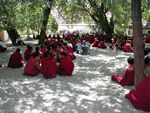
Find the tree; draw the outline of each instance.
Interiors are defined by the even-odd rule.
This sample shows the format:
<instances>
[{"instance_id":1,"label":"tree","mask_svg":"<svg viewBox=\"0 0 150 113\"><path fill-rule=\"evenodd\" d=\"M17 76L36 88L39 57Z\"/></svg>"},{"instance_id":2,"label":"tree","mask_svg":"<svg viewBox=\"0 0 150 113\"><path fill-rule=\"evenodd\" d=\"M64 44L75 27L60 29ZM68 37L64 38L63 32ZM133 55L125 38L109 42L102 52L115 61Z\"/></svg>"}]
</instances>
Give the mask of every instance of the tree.
<instances>
[{"instance_id":1,"label":"tree","mask_svg":"<svg viewBox=\"0 0 150 113\"><path fill-rule=\"evenodd\" d=\"M111 35L114 31L115 24L118 27L122 27L124 28L129 25L128 24L131 19L130 18L129 19L130 15L128 12L130 9L129 3L127 2L123 2L119 0L80 0L70 0L72 1L66 0L59 0L58 6L57 9L61 14L61 15L66 22L66 23L70 24L71 23L79 23L84 21L85 23L92 24L94 23L96 28L97 28L97 32L102 33L100 32L105 32L106 34Z\"/></svg>"},{"instance_id":2,"label":"tree","mask_svg":"<svg viewBox=\"0 0 150 113\"><path fill-rule=\"evenodd\" d=\"M6 30L8 33L10 40L11 38L12 44L14 44L16 43L16 40L19 36L20 38L20 36L17 31L16 29L15 22L15 17L16 17L15 13L16 7L17 5L15 1L13 1L1 0L0 3L1 8L0 13L0 18L1 16L0 21L1 25L0 23L0 29Z\"/></svg>"},{"instance_id":3,"label":"tree","mask_svg":"<svg viewBox=\"0 0 150 113\"><path fill-rule=\"evenodd\" d=\"M135 81L135 85L138 85L144 78L144 54L143 50L144 52L143 46L142 31L142 23L141 18L142 20L141 4L141 0L132 0L132 16L133 30L133 34L134 40L133 38L134 44L134 71Z\"/></svg>"},{"instance_id":4,"label":"tree","mask_svg":"<svg viewBox=\"0 0 150 113\"><path fill-rule=\"evenodd\" d=\"M27 37L31 37L29 35L34 34L39 34L40 30L43 17L43 11L42 13L44 6L45 8L44 3L44 2L40 0L34 0L30 1L23 1L19 3L21 4L19 4L16 12L17 20L17 24L18 22L17 28L19 31L24 33L28 35L29 36ZM32 30L32 34L31 32Z\"/></svg>"},{"instance_id":5,"label":"tree","mask_svg":"<svg viewBox=\"0 0 150 113\"><path fill-rule=\"evenodd\" d=\"M47 32L51 32L56 33L58 29L58 23L57 23L55 18L51 13L49 16L49 19L47 27Z\"/></svg>"},{"instance_id":6,"label":"tree","mask_svg":"<svg viewBox=\"0 0 150 113\"><path fill-rule=\"evenodd\" d=\"M46 35L46 28L48 23L49 17L51 10L53 2L53 0L47 0L49 1L44 1L46 2L46 6L43 12L44 13L44 17L43 18L41 30L40 35L39 44L43 44L44 43L44 39Z\"/></svg>"}]
</instances>

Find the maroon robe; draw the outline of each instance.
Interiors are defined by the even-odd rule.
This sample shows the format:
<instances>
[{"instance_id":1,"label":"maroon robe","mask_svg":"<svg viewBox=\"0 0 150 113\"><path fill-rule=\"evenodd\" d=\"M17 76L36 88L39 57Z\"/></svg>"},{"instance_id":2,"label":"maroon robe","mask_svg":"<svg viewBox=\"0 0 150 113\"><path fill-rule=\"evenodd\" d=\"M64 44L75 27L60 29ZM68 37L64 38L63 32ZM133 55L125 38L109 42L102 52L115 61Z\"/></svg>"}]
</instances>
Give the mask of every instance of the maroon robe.
<instances>
[{"instance_id":1,"label":"maroon robe","mask_svg":"<svg viewBox=\"0 0 150 113\"><path fill-rule=\"evenodd\" d=\"M112 75L111 79L114 81L118 82L119 83L123 86L132 85L134 85L134 70L133 66L129 66L124 72L122 76L115 74L116 75Z\"/></svg>"},{"instance_id":2,"label":"maroon robe","mask_svg":"<svg viewBox=\"0 0 150 113\"><path fill-rule=\"evenodd\" d=\"M43 77L49 79L50 78L54 78L56 75L57 70L56 59L49 56L48 57L43 59L41 62L42 66L41 65L40 73L43 74Z\"/></svg>"},{"instance_id":3,"label":"maroon robe","mask_svg":"<svg viewBox=\"0 0 150 113\"><path fill-rule=\"evenodd\" d=\"M129 93L125 95L125 98L129 99L132 104L134 107L135 108L138 110L142 110L146 112L150 112L150 75L148 76L142 81L141 81L139 85L137 85L135 89L131 89Z\"/></svg>"},{"instance_id":4,"label":"maroon robe","mask_svg":"<svg viewBox=\"0 0 150 113\"><path fill-rule=\"evenodd\" d=\"M58 54L59 54L64 51L62 48L60 50L56 50L57 57L56 58L57 60L55 61L60 62L61 59L58 58Z\"/></svg>"},{"instance_id":5,"label":"maroon robe","mask_svg":"<svg viewBox=\"0 0 150 113\"><path fill-rule=\"evenodd\" d=\"M75 40L76 41L72 41L73 48L74 47L76 47L77 41Z\"/></svg>"},{"instance_id":6,"label":"maroon robe","mask_svg":"<svg viewBox=\"0 0 150 113\"><path fill-rule=\"evenodd\" d=\"M39 71L35 64L39 61L35 58L33 57L31 57L28 61L24 69L24 75L26 75L33 76L38 74L39 72Z\"/></svg>"},{"instance_id":7,"label":"maroon robe","mask_svg":"<svg viewBox=\"0 0 150 113\"><path fill-rule=\"evenodd\" d=\"M145 40L146 43L150 43L150 37L146 37Z\"/></svg>"},{"instance_id":8,"label":"maroon robe","mask_svg":"<svg viewBox=\"0 0 150 113\"><path fill-rule=\"evenodd\" d=\"M32 51L31 51L27 48L24 53L24 58L27 62L28 61L31 55Z\"/></svg>"},{"instance_id":9,"label":"maroon robe","mask_svg":"<svg viewBox=\"0 0 150 113\"><path fill-rule=\"evenodd\" d=\"M100 41L99 45L98 43L98 48L107 48L105 44L104 45L104 41Z\"/></svg>"},{"instance_id":10,"label":"maroon robe","mask_svg":"<svg viewBox=\"0 0 150 113\"><path fill-rule=\"evenodd\" d=\"M95 39L94 44L93 42L92 47L97 47L99 43L99 40L97 39Z\"/></svg>"},{"instance_id":11,"label":"maroon robe","mask_svg":"<svg viewBox=\"0 0 150 113\"><path fill-rule=\"evenodd\" d=\"M76 57L74 53L73 48L68 46L67 49L67 51L66 52L71 59L74 60L76 59Z\"/></svg>"},{"instance_id":12,"label":"maroon robe","mask_svg":"<svg viewBox=\"0 0 150 113\"><path fill-rule=\"evenodd\" d=\"M18 68L23 67L24 63L24 62L20 60L23 60L21 53L15 52L10 56L10 57L8 65L8 67L14 68Z\"/></svg>"},{"instance_id":13,"label":"maroon robe","mask_svg":"<svg viewBox=\"0 0 150 113\"><path fill-rule=\"evenodd\" d=\"M43 56L44 54L47 50L44 48L40 49L39 51Z\"/></svg>"},{"instance_id":14,"label":"maroon robe","mask_svg":"<svg viewBox=\"0 0 150 113\"><path fill-rule=\"evenodd\" d=\"M40 59L43 59L43 55L44 55L40 50L38 51L40 54ZM37 52L35 51L31 53L32 58Z\"/></svg>"},{"instance_id":15,"label":"maroon robe","mask_svg":"<svg viewBox=\"0 0 150 113\"><path fill-rule=\"evenodd\" d=\"M77 59L76 58L75 54L74 53L74 52L69 51L71 50L66 49L62 50L73 60Z\"/></svg>"},{"instance_id":16,"label":"maroon robe","mask_svg":"<svg viewBox=\"0 0 150 113\"><path fill-rule=\"evenodd\" d=\"M74 69L74 64L70 58L71 57L65 56L61 59L59 66L58 67L58 73L61 75L67 75L71 76Z\"/></svg>"},{"instance_id":17,"label":"maroon robe","mask_svg":"<svg viewBox=\"0 0 150 113\"><path fill-rule=\"evenodd\" d=\"M134 51L130 48L129 43L126 43L123 48L123 51L126 52L132 52Z\"/></svg>"}]
</instances>

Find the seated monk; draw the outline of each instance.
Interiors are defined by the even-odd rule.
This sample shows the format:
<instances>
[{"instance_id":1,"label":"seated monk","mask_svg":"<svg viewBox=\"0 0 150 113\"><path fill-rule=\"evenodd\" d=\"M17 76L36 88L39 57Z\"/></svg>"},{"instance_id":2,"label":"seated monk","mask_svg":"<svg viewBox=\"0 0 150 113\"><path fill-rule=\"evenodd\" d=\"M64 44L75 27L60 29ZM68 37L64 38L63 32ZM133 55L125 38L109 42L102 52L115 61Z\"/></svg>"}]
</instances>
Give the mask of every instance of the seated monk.
<instances>
[{"instance_id":1,"label":"seated monk","mask_svg":"<svg viewBox=\"0 0 150 113\"><path fill-rule=\"evenodd\" d=\"M104 41L100 41L99 45L98 43L98 48L107 48L105 44L104 45Z\"/></svg>"},{"instance_id":2,"label":"seated monk","mask_svg":"<svg viewBox=\"0 0 150 113\"><path fill-rule=\"evenodd\" d=\"M57 56L56 55L56 59L58 60L55 61L60 62L60 58L59 60L60 57L58 57L59 56L62 51L63 53L63 48L62 50L61 46L57 46L56 51L55 51Z\"/></svg>"},{"instance_id":3,"label":"seated monk","mask_svg":"<svg viewBox=\"0 0 150 113\"><path fill-rule=\"evenodd\" d=\"M97 47L99 43L99 40L97 38L94 40L94 44L93 42L92 47Z\"/></svg>"},{"instance_id":4,"label":"seated monk","mask_svg":"<svg viewBox=\"0 0 150 113\"><path fill-rule=\"evenodd\" d=\"M8 67L14 68L18 68L23 67L24 63L22 60L23 60L22 56L20 52L20 50L18 47L15 52L11 55L9 60Z\"/></svg>"},{"instance_id":5,"label":"seated monk","mask_svg":"<svg viewBox=\"0 0 150 113\"><path fill-rule=\"evenodd\" d=\"M139 110L143 110L145 112L150 112L150 65L145 65L144 70L144 72L146 76L146 78L139 83L136 87L135 89L131 89L129 93L125 95L125 98L130 100L131 104L133 105L135 109Z\"/></svg>"},{"instance_id":6,"label":"seated monk","mask_svg":"<svg viewBox=\"0 0 150 113\"><path fill-rule=\"evenodd\" d=\"M34 56L34 54L39 53L41 54L40 50L39 52L40 48L38 47L36 47L34 52L31 53L31 56Z\"/></svg>"},{"instance_id":7,"label":"seated monk","mask_svg":"<svg viewBox=\"0 0 150 113\"><path fill-rule=\"evenodd\" d=\"M67 46L67 43L64 43L64 46L62 46L64 52L73 60L77 59L76 58L75 54L74 53L73 48Z\"/></svg>"},{"instance_id":8,"label":"seated monk","mask_svg":"<svg viewBox=\"0 0 150 113\"><path fill-rule=\"evenodd\" d=\"M74 53L73 48L69 47L68 46L66 50L64 50L73 61L74 59L75 61L76 57Z\"/></svg>"},{"instance_id":9,"label":"seated monk","mask_svg":"<svg viewBox=\"0 0 150 113\"><path fill-rule=\"evenodd\" d=\"M32 46L28 45L27 44L27 48L24 53L24 58L27 62L31 56L32 50Z\"/></svg>"},{"instance_id":10,"label":"seated monk","mask_svg":"<svg viewBox=\"0 0 150 113\"><path fill-rule=\"evenodd\" d=\"M24 69L24 73L23 74L25 75L34 76L38 74L39 73L40 65L40 54L39 53L35 53L28 61Z\"/></svg>"},{"instance_id":11,"label":"seated monk","mask_svg":"<svg viewBox=\"0 0 150 113\"><path fill-rule=\"evenodd\" d=\"M46 51L45 46L41 46L40 48L41 48L39 51L43 56L44 54L47 50Z\"/></svg>"},{"instance_id":12,"label":"seated monk","mask_svg":"<svg viewBox=\"0 0 150 113\"><path fill-rule=\"evenodd\" d=\"M44 58L41 60L41 64L42 64L40 69L40 73L44 75L42 76L47 79L56 77L57 67L56 63L56 59L55 57L54 59L52 54L51 56L49 52L45 52L44 54Z\"/></svg>"},{"instance_id":13,"label":"seated monk","mask_svg":"<svg viewBox=\"0 0 150 113\"><path fill-rule=\"evenodd\" d=\"M127 60L128 64L130 65L124 72L122 76L116 75L118 74L112 75L111 79L114 81L118 82L119 83L123 86L132 85L134 85L134 70L133 66L134 60L132 57L129 57Z\"/></svg>"},{"instance_id":14,"label":"seated monk","mask_svg":"<svg viewBox=\"0 0 150 113\"><path fill-rule=\"evenodd\" d=\"M66 75L71 76L74 69L74 64L70 58L71 57L67 56L68 55L64 52L62 52L60 56L61 57L60 60L61 58L60 63L58 67L58 72L57 70L58 74L59 74L63 76Z\"/></svg>"},{"instance_id":15,"label":"seated monk","mask_svg":"<svg viewBox=\"0 0 150 113\"><path fill-rule=\"evenodd\" d=\"M134 51L132 47L131 48L131 43L128 43L131 41L126 41L128 42L124 45L123 50L125 52L133 52Z\"/></svg>"}]
</instances>

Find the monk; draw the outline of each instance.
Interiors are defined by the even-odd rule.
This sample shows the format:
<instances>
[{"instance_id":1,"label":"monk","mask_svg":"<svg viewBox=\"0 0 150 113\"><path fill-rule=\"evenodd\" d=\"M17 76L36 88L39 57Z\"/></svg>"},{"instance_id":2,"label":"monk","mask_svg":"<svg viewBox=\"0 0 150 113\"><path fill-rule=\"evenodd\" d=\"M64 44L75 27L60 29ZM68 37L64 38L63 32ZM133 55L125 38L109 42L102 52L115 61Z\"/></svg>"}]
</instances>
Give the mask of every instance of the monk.
<instances>
[{"instance_id":1,"label":"monk","mask_svg":"<svg viewBox=\"0 0 150 113\"><path fill-rule=\"evenodd\" d=\"M95 37L94 44L93 42L92 47L97 47L99 43L99 40L96 38Z\"/></svg>"},{"instance_id":2,"label":"monk","mask_svg":"<svg viewBox=\"0 0 150 113\"><path fill-rule=\"evenodd\" d=\"M145 112L150 112L150 65L146 65L144 71L144 72L146 76L146 78L137 85L135 89L131 89L129 93L125 95L125 98L130 100L131 104L133 105L135 109L139 110L143 110Z\"/></svg>"},{"instance_id":3,"label":"monk","mask_svg":"<svg viewBox=\"0 0 150 113\"><path fill-rule=\"evenodd\" d=\"M41 64L40 73L44 75L42 76L47 79L53 78L56 77L57 67L56 62L56 58L53 58L53 55L48 52L45 52L44 54L44 58L42 59Z\"/></svg>"},{"instance_id":4,"label":"monk","mask_svg":"<svg viewBox=\"0 0 150 113\"><path fill-rule=\"evenodd\" d=\"M41 54L39 50L41 49L38 47L36 47L34 52L31 53L31 56L34 56L34 54L39 53Z\"/></svg>"},{"instance_id":5,"label":"monk","mask_svg":"<svg viewBox=\"0 0 150 113\"><path fill-rule=\"evenodd\" d=\"M131 57L130 56L127 60L128 64L130 65L124 72L122 76L115 74L114 76L113 74L111 78L112 80L117 82L123 86L132 85L134 85L134 67L133 69L134 59Z\"/></svg>"},{"instance_id":6,"label":"monk","mask_svg":"<svg viewBox=\"0 0 150 113\"><path fill-rule=\"evenodd\" d=\"M32 47L33 46L27 45L27 48L24 53L24 58L27 62L31 56L32 50L33 50Z\"/></svg>"},{"instance_id":7,"label":"monk","mask_svg":"<svg viewBox=\"0 0 150 113\"><path fill-rule=\"evenodd\" d=\"M107 48L105 44L104 45L104 41L100 41L99 45L98 43L98 48L104 48L102 49Z\"/></svg>"},{"instance_id":8,"label":"monk","mask_svg":"<svg viewBox=\"0 0 150 113\"><path fill-rule=\"evenodd\" d=\"M24 75L33 76L37 75L39 73L40 65L40 54L39 53L35 53L28 61L24 69L24 74L23 72Z\"/></svg>"},{"instance_id":9,"label":"monk","mask_svg":"<svg viewBox=\"0 0 150 113\"><path fill-rule=\"evenodd\" d=\"M18 47L15 52L11 55L9 60L8 67L14 68L18 68L23 67L24 63L22 56L20 52L20 50Z\"/></svg>"},{"instance_id":10,"label":"monk","mask_svg":"<svg viewBox=\"0 0 150 113\"><path fill-rule=\"evenodd\" d=\"M47 50L46 51L45 46L42 45L40 48L41 48L39 51L43 56L44 54Z\"/></svg>"},{"instance_id":11,"label":"monk","mask_svg":"<svg viewBox=\"0 0 150 113\"><path fill-rule=\"evenodd\" d=\"M128 42L124 45L123 50L125 52L133 52L134 51L131 45L131 42L130 41L126 41Z\"/></svg>"},{"instance_id":12,"label":"monk","mask_svg":"<svg viewBox=\"0 0 150 113\"><path fill-rule=\"evenodd\" d=\"M58 72L57 70L58 74L59 74L63 76L66 75L71 76L74 69L74 64L70 58L71 57L67 56L68 55L64 52L60 53L61 55L60 56L61 58L60 63L58 67Z\"/></svg>"}]
</instances>

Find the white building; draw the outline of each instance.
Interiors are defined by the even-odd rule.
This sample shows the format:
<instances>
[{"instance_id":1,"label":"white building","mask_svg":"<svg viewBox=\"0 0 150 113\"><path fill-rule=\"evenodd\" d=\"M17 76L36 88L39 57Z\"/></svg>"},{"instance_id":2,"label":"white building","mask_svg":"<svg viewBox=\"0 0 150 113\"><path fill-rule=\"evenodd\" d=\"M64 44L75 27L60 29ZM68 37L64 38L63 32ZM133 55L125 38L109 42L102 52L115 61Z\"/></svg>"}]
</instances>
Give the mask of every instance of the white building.
<instances>
[{"instance_id":1,"label":"white building","mask_svg":"<svg viewBox=\"0 0 150 113\"><path fill-rule=\"evenodd\" d=\"M144 26L143 27L143 35L148 36L150 36L150 22L148 23ZM133 36L133 29L130 25L130 27L126 29L126 34L129 36Z\"/></svg>"}]
</instances>

